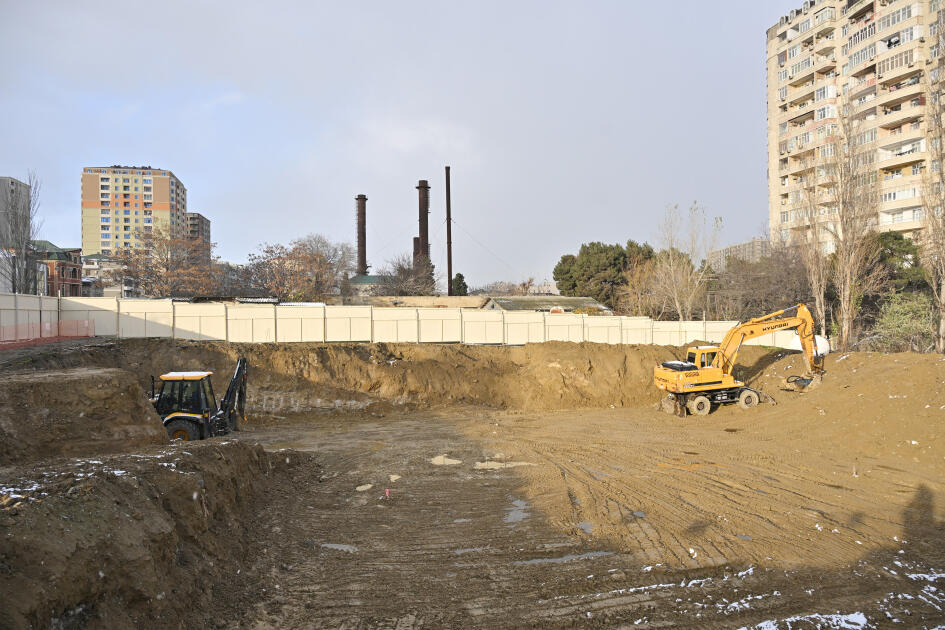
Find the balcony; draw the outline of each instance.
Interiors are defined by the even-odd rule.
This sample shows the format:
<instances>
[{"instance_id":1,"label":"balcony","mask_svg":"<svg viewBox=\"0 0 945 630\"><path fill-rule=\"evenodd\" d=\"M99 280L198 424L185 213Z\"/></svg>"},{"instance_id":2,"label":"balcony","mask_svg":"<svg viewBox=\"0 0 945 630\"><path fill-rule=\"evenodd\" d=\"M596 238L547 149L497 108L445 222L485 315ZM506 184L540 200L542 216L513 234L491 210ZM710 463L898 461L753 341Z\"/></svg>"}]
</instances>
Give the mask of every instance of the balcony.
<instances>
[{"instance_id":1,"label":"balcony","mask_svg":"<svg viewBox=\"0 0 945 630\"><path fill-rule=\"evenodd\" d=\"M853 4L841 9L841 16L845 17L851 21L855 20L874 8L874 0L860 0Z\"/></svg>"}]
</instances>

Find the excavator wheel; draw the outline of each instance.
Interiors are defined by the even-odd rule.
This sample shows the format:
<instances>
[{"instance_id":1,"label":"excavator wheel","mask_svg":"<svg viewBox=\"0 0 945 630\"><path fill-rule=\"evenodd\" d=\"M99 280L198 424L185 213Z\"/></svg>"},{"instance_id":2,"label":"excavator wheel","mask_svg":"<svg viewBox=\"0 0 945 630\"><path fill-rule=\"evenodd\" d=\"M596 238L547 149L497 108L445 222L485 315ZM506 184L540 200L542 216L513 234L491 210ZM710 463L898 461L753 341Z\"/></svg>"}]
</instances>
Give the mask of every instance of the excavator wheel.
<instances>
[{"instance_id":1,"label":"excavator wheel","mask_svg":"<svg viewBox=\"0 0 945 630\"><path fill-rule=\"evenodd\" d=\"M687 402L687 408L690 414L702 416L708 415L711 409L711 403L708 397L699 395L692 398Z\"/></svg>"},{"instance_id":2,"label":"excavator wheel","mask_svg":"<svg viewBox=\"0 0 945 630\"><path fill-rule=\"evenodd\" d=\"M759 397L757 393L749 389L743 389L739 395L738 404L742 409L749 409L758 405Z\"/></svg>"}]
</instances>

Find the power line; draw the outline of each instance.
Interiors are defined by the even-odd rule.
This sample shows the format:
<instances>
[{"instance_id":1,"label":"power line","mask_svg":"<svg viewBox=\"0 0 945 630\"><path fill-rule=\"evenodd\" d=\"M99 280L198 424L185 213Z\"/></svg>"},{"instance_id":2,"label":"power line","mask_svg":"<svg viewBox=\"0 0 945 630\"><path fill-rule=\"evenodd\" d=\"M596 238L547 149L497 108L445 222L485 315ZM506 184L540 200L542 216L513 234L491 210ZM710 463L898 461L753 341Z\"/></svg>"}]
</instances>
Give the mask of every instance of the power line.
<instances>
[{"instance_id":1,"label":"power line","mask_svg":"<svg viewBox=\"0 0 945 630\"><path fill-rule=\"evenodd\" d=\"M474 242L494 258L509 268L514 274L518 271L510 264L491 250L484 244L481 242L471 233L453 218L452 223L458 227Z\"/></svg>"}]
</instances>

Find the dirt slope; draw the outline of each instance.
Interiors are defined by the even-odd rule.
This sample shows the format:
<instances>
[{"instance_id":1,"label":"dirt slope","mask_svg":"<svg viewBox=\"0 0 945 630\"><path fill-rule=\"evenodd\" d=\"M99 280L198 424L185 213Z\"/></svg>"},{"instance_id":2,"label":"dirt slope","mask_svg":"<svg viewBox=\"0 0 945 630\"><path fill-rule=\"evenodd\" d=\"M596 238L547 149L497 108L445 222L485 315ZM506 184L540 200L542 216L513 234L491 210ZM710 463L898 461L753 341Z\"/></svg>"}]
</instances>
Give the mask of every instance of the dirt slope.
<instances>
[{"instance_id":1,"label":"dirt slope","mask_svg":"<svg viewBox=\"0 0 945 630\"><path fill-rule=\"evenodd\" d=\"M5 464L58 456L77 456L126 451L154 444L166 444L168 439L159 419L134 376L124 370L93 368L74 369L6 374L0 376L0 462Z\"/></svg>"}]
</instances>

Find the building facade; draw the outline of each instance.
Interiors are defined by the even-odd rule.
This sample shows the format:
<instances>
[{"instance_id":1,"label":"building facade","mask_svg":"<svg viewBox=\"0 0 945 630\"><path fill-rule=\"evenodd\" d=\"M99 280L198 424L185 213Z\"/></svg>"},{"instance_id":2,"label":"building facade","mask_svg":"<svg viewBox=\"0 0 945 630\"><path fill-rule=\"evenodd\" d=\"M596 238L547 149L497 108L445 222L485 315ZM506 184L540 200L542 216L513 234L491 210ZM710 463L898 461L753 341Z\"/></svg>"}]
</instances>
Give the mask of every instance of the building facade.
<instances>
[{"instance_id":1,"label":"building facade","mask_svg":"<svg viewBox=\"0 0 945 630\"><path fill-rule=\"evenodd\" d=\"M830 154L828 145L838 129L838 117L848 107L846 119L856 126L856 143L872 154L871 170L879 187L878 229L902 231L909 236L922 227L925 212L922 201L923 175L930 166L928 127L925 119L929 73L938 73L941 0L809 0L767 30L769 224L771 241L787 242L802 229L808 215L804 191L825 174L817 159ZM826 202L819 214L834 213Z\"/></svg>"},{"instance_id":2,"label":"building facade","mask_svg":"<svg viewBox=\"0 0 945 630\"><path fill-rule=\"evenodd\" d=\"M727 261L731 258L743 260L747 262L755 263L767 256L771 254L770 242L768 239L760 238L753 238L752 240L720 249L711 251L707 254L707 261L710 267L716 272L721 272L726 269Z\"/></svg>"},{"instance_id":3,"label":"building facade","mask_svg":"<svg viewBox=\"0 0 945 630\"><path fill-rule=\"evenodd\" d=\"M183 184L171 171L147 166L115 166L106 167L85 167L81 175L81 203L82 249L87 255L98 254L112 256L129 249L141 249L147 252L150 237L157 231L176 239L186 237L190 233L187 218L187 191Z\"/></svg>"},{"instance_id":4,"label":"building facade","mask_svg":"<svg viewBox=\"0 0 945 630\"><path fill-rule=\"evenodd\" d=\"M82 250L78 248L60 248L48 241L42 240L30 241L39 262L47 267L45 296L82 297Z\"/></svg>"},{"instance_id":5,"label":"building facade","mask_svg":"<svg viewBox=\"0 0 945 630\"><path fill-rule=\"evenodd\" d=\"M192 239L201 241L208 244L211 242L211 221L200 213L191 212L187 212L185 216L187 227L187 236Z\"/></svg>"}]
</instances>

